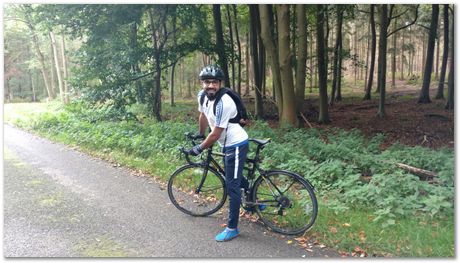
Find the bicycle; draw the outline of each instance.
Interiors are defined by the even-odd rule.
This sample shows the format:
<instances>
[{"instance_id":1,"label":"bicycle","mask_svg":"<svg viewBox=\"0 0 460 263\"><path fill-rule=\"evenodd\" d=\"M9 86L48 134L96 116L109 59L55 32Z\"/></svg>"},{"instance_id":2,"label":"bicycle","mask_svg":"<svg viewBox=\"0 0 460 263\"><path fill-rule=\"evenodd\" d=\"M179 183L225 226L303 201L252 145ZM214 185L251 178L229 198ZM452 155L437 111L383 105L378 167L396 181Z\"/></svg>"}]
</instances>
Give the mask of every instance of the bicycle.
<instances>
[{"instance_id":1,"label":"bicycle","mask_svg":"<svg viewBox=\"0 0 460 263\"><path fill-rule=\"evenodd\" d=\"M250 143L254 143L257 147L254 158L247 158L246 164L243 169L247 171L247 179L249 183L248 191L242 190L242 207L256 212L262 222L272 230L281 234L292 235L302 234L312 227L316 219L318 211L317 199L314 192L314 188L308 180L293 172L282 170L273 170L265 171L260 166L261 161L260 152L271 140L248 139ZM179 147L180 153L185 155L186 164L178 168L171 176L168 182L168 195L175 207L186 214L194 216L208 216L218 211L225 203L227 196L227 191L225 183L225 173L223 168L213 156L225 157L223 153L213 152L212 147L203 154L200 162L193 162L188 155L184 147ZM186 138L191 141L192 145L197 145L197 140L205 138L185 133Z\"/></svg>"}]
</instances>

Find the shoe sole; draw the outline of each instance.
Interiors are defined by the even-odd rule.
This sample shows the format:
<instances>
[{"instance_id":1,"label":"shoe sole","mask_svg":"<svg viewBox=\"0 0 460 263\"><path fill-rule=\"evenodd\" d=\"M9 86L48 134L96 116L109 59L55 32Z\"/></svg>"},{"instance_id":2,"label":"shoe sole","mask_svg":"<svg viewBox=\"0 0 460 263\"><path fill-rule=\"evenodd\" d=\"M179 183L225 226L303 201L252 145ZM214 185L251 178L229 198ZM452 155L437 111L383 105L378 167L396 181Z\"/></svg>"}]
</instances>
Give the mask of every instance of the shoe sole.
<instances>
[{"instance_id":1,"label":"shoe sole","mask_svg":"<svg viewBox=\"0 0 460 263\"><path fill-rule=\"evenodd\" d=\"M239 234L236 235L230 238L222 240L218 240L216 239L217 242L224 242L229 241L239 236Z\"/></svg>"}]
</instances>

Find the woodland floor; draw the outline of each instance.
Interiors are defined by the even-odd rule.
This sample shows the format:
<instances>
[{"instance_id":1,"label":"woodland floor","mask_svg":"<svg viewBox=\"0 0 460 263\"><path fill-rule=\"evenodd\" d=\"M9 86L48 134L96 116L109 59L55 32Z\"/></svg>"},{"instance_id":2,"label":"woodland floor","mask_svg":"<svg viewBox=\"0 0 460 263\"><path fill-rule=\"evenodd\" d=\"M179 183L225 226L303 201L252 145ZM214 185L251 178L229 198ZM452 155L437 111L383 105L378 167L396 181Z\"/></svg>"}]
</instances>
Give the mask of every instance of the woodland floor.
<instances>
[{"instance_id":1,"label":"woodland floor","mask_svg":"<svg viewBox=\"0 0 460 263\"><path fill-rule=\"evenodd\" d=\"M318 103L316 99L310 99L305 101L303 113L309 123L303 120L304 126L308 128L312 126L321 130L326 131L335 128L341 128L347 130L358 129L369 138L379 133L385 133L385 139L381 146L383 149L398 141L404 145L415 146L423 146L437 149L443 147L454 148L454 110L444 110L445 100L433 100L436 93L436 84L430 88L430 95L432 99L432 103L424 104L417 103L421 87L409 86L402 82L398 82L395 88L391 87L391 83L387 83L387 93L385 106L386 118L381 118L377 117L379 97L377 93L373 92L371 101L363 101L360 99L346 99L340 102L336 102L333 106L329 108L329 112L331 123L327 125L321 125L317 123L318 113ZM269 116L271 125L277 126L276 115ZM272 113L273 106L268 105L267 111ZM362 96L364 95L362 91L353 96Z\"/></svg>"}]
</instances>

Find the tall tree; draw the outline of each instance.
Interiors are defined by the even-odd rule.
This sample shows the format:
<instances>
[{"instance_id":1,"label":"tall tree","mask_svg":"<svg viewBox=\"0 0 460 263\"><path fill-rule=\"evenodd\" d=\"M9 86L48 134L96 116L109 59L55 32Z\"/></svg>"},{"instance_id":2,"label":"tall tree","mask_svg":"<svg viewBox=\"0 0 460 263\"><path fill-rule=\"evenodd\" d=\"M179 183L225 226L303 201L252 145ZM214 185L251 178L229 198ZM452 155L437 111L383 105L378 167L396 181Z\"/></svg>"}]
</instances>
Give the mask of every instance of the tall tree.
<instances>
[{"instance_id":1,"label":"tall tree","mask_svg":"<svg viewBox=\"0 0 460 263\"><path fill-rule=\"evenodd\" d=\"M230 53L231 68L232 74L232 79L231 88L233 89L237 88L235 86L235 64L234 45L233 34L232 17L230 13L230 5L226 5L226 10L227 18L229 33ZM227 84L230 85L230 84L231 83Z\"/></svg>"},{"instance_id":2,"label":"tall tree","mask_svg":"<svg viewBox=\"0 0 460 263\"><path fill-rule=\"evenodd\" d=\"M298 38L297 53L297 69L295 87L295 95L297 99L297 111L300 112L304 101L305 94L306 72L307 48L307 33L306 6L302 4L296 4L297 26L297 34Z\"/></svg>"},{"instance_id":3,"label":"tall tree","mask_svg":"<svg viewBox=\"0 0 460 263\"><path fill-rule=\"evenodd\" d=\"M370 8L370 25L372 34L371 37L372 40L371 43L370 67L369 70L365 96L363 99L366 100L370 100L374 74L375 61L376 51L376 32L374 16L375 11L375 5L371 3Z\"/></svg>"},{"instance_id":4,"label":"tall tree","mask_svg":"<svg viewBox=\"0 0 460 263\"><path fill-rule=\"evenodd\" d=\"M291 65L292 55L290 45L290 11L289 13L290 6L286 4L280 4L276 6L278 22L277 26L278 32L278 45L279 49L280 71L282 91L283 105L282 115L280 118L280 122L281 126L298 126L298 121L296 107L296 103L293 79L293 73Z\"/></svg>"},{"instance_id":5,"label":"tall tree","mask_svg":"<svg viewBox=\"0 0 460 263\"><path fill-rule=\"evenodd\" d=\"M431 75L433 68L433 62L435 42L436 35L438 22L439 8L439 4L432 4L432 15L429 33L427 51L426 56L426 60L423 78L423 83L420 95L418 102L421 103L430 103L431 101L429 95L429 90L431 79Z\"/></svg>"},{"instance_id":6,"label":"tall tree","mask_svg":"<svg viewBox=\"0 0 460 263\"><path fill-rule=\"evenodd\" d=\"M241 93L241 82L242 62L242 51L240 39L239 35L238 24L237 9L235 4L232 4L234 18L235 24L234 22L235 30L235 35L237 43L237 57L238 75L237 90L240 95Z\"/></svg>"},{"instance_id":7,"label":"tall tree","mask_svg":"<svg viewBox=\"0 0 460 263\"><path fill-rule=\"evenodd\" d=\"M61 69L60 67L58 54L56 41L55 36L53 31L51 31L49 33L50 35L52 46L53 53L54 57L55 67L58 80L58 84L59 88L61 101L62 103L66 103L65 96L63 80L61 73Z\"/></svg>"},{"instance_id":8,"label":"tall tree","mask_svg":"<svg viewBox=\"0 0 460 263\"><path fill-rule=\"evenodd\" d=\"M279 58L277 46L277 43L274 38L272 30L274 27L273 20L269 11L271 6L264 4L259 5L261 28L261 38L266 49L268 62L270 66L272 73L273 78L272 79L275 98L278 110L278 115L282 117L283 103L281 85L280 69L279 62Z\"/></svg>"},{"instance_id":9,"label":"tall tree","mask_svg":"<svg viewBox=\"0 0 460 263\"><path fill-rule=\"evenodd\" d=\"M324 32L324 6L319 3L316 7L316 20L317 52L318 69L319 81L319 91L320 95L319 106L319 116L318 123L328 123L330 122L328 110L327 91L327 73L325 57Z\"/></svg>"},{"instance_id":10,"label":"tall tree","mask_svg":"<svg viewBox=\"0 0 460 263\"><path fill-rule=\"evenodd\" d=\"M334 102L338 84L339 72L342 68L339 68L339 57L341 56L342 44L342 30L343 14L343 10L341 5L336 5L337 16L336 33L336 42L334 47L333 68L333 80L332 84L331 95L329 99L329 105L332 106Z\"/></svg>"},{"instance_id":11,"label":"tall tree","mask_svg":"<svg viewBox=\"0 0 460 263\"><path fill-rule=\"evenodd\" d=\"M64 99L65 103L69 103L70 101L69 91L68 82L67 80L68 78L67 56L66 53L65 36L64 32L62 29L61 36L61 53L63 69L63 82L64 88L63 86L64 94Z\"/></svg>"},{"instance_id":12,"label":"tall tree","mask_svg":"<svg viewBox=\"0 0 460 263\"><path fill-rule=\"evenodd\" d=\"M397 47L397 35L396 32L393 36L393 40L392 59L392 67L391 71L392 81L392 87L395 88L396 84L396 65ZM394 30L398 29L397 28L397 18L395 18L394 21Z\"/></svg>"},{"instance_id":13,"label":"tall tree","mask_svg":"<svg viewBox=\"0 0 460 263\"><path fill-rule=\"evenodd\" d=\"M42 51L41 52L39 40L35 27L35 24L31 17L33 13L33 8L29 5L23 5L21 9L22 13L24 17L24 21L28 27L31 33L36 54L40 64L40 68L49 99L53 99L55 96L54 90L52 88L49 81L49 77L45 62L45 58Z\"/></svg>"},{"instance_id":14,"label":"tall tree","mask_svg":"<svg viewBox=\"0 0 460 263\"><path fill-rule=\"evenodd\" d=\"M382 118L386 115L384 106L385 104L385 95L386 75L387 57L386 59L387 49L387 30L389 21L388 16L388 4L382 4L381 7L380 28L379 41L379 46L378 69L378 89L380 93L379 107L377 115Z\"/></svg>"},{"instance_id":15,"label":"tall tree","mask_svg":"<svg viewBox=\"0 0 460 263\"><path fill-rule=\"evenodd\" d=\"M455 60L454 51L454 43L455 45L454 36L454 26L455 20L454 22L455 17L453 13L454 11L452 8L452 25L450 39L451 39L450 48L451 57L449 65L448 84L448 91L445 109L448 109L453 110L454 108L454 84L455 86L454 79L454 73L455 75L454 66L454 58Z\"/></svg>"},{"instance_id":16,"label":"tall tree","mask_svg":"<svg viewBox=\"0 0 460 263\"><path fill-rule=\"evenodd\" d=\"M449 42L449 16L448 14L449 10L449 6L450 5L447 4L443 5L443 22L444 32L443 36L444 42L443 47L443 52L441 68L441 72L440 72L438 88L437 92L436 99L444 99L444 85L448 58Z\"/></svg>"},{"instance_id":17,"label":"tall tree","mask_svg":"<svg viewBox=\"0 0 460 263\"><path fill-rule=\"evenodd\" d=\"M259 42L259 33L258 31L260 27L258 24L260 23L259 13L257 5L249 4L250 14L250 41L252 57L252 66L254 75L255 93L255 114L257 118L263 118L262 88L262 70L259 57L263 55L259 53L259 45L263 44Z\"/></svg>"},{"instance_id":18,"label":"tall tree","mask_svg":"<svg viewBox=\"0 0 460 263\"><path fill-rule=\"evenodd\" d=\"M230 84L227 58L225 45L223 33L220 4L214 4L213 7L213 13L214 23L216 31L216 48L219 58L219 65L222 69L224 72L224 77L225 85L229 86Z\"/></svg>"}]
</instances>

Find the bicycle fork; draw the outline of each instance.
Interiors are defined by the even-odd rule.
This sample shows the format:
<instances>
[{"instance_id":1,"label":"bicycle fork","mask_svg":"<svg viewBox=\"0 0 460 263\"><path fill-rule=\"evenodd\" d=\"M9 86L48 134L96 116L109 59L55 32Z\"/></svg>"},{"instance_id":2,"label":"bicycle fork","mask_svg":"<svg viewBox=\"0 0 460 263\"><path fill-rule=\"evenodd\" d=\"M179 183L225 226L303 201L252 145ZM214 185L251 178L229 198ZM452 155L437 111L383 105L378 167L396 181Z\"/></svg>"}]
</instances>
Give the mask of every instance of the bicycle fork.
<instances>
[{"instance_id":1,"label":"bicycle fork","mask_svg":"<svg viewBox=\"0 0 460 263\"><path fill-rule=\"evenodd\" d=\"M203 174L203 175L199 184L195 189L195 194L199 194L203 185L204 185L204 181L205 182L208 171L207 167L206 169L205 167Z\"/></svg>"}]
</instances>

